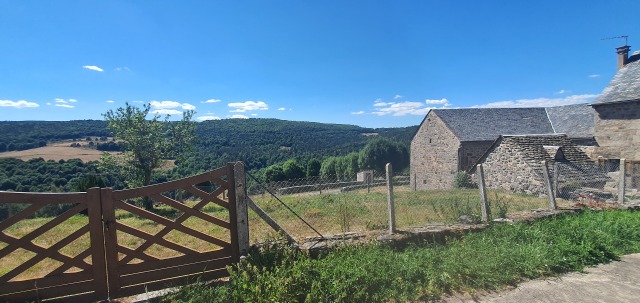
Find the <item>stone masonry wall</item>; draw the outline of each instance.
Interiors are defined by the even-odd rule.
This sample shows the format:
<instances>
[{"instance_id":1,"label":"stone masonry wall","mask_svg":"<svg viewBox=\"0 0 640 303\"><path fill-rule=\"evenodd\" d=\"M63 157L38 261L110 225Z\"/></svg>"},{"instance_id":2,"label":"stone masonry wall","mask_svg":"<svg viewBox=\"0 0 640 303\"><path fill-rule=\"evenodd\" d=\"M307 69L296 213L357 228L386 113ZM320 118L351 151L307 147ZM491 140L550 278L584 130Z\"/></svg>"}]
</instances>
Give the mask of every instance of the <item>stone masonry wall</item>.
<instances>
[{"instance_id":1,"label":"stone masonry wall","mask_svg":"<svg viewBox=\"0 0 640 303\"><path fill-rule=\"evenodd\" d=\"M459 170L469 171L476 163L492 145L494 141L474 141L472 142L462 142L460 157L460 165Z\"/></svg>"},{"instance_id":2,"label":"stone masonry wall","mask_svg":"<svg viewBox=\"0 0 640 303\"><path fill-rule=\"evenodd\" d=\"M528 163L525 156L516 144L508 142L503 141L494 151L489 154L483 163L485 178L485 183L488 188L539 195L545 193L545 182L541 175Z\"/></svg>"},{"instance_id":3,"label":"stone masonry wall","mask_svg":"<svg viewBox=\"0 0 640 303\"><path fill-rule=\"evenodd\" d=\"M412 188L417 190L436 189L447 189L452 187L454 175L458 170L458 151L460 147L460 143L455 135L433 111L428 114L411 142L411 159L410 163L411 183Z\"/></svg>"},{"instance_id":4,"label":"stone masonry wall","mask_svg":"<svg viewBox=\"0 0 640 303\"><path fill-rule=\"evenodd\" d=\"M593 106L596 111L595 120L595 137L599 147L596 148L596 156L608 159L619 159L623 158L633 160L640 160L640 101L598 105Z\"/></svg>"}]
</instances>

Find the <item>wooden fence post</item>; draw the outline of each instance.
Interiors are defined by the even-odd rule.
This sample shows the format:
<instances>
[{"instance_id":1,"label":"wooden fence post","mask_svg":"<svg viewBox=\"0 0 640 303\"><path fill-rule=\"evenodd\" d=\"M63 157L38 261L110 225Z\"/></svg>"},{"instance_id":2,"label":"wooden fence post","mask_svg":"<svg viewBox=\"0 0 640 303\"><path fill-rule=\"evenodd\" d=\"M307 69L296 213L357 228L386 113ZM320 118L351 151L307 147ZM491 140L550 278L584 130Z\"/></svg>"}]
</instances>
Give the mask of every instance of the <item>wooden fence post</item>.
<instances>
[{"instance_id":1,"label":"wooden fence post","mask_svg":"<svg viewBox=\"0 0 640 303\"><path fill-rule=\"evenodd\" d=\"M557 197L559 194L560 193L559 188L559 166L558 162L555 162L554 164L553 181L554 195Z\"/></svg>"},{"instance_id":2,"label":"wooden fence post","mask_svg":"<svg viewBox=\"0 0 640 303\"><path fill-rule=\"evenodd\" d=\"M392 164L387 162L386 167L387 190L388 194L388 201L389 223L389 234L393 234L396 230L395 213L394 202L393 189L392 178L393 174L392 169Z\"/></svg>"},{"instance_id":3,"label":"wooden fence post","mask_svg":"<svg viewBox=\"0 0 640 303\"><path fill-rule=\"evenodd\" d=\"M91 266L93 271L95 284L95 292L97 300L105 300L109 298L109 292L107 278L107 271L105 259L104 232L103 228L101 198L101 190L97 187L87 189L87 209L89 221L91 254Z\"/></svg>"},{"instance_id":4,"label":"wooden fence post","mask_svg":"<svg viewBox=\"0 0 640 303\"><path fill-rule=\"evenodd\" d=\"M478 183L480 191L482 219L483 222L488 222L489 220L489 211L490 213L487 196L483 167L482 164L478 164L477 167L476 171L478 174Z\"/></svg>"},{"instance_id":5,"label":"wooden fence post","mask_svg":"<svg viewBox=\"0 0 640 303\"><path fill-rule=\"evenodd\" d=\"M105 237L104 240L105 258L109 292L109 298L119 298L120 284L118 266L118 246L116 230L116 222L114 201L113 201L111 188L100 188L100 198L102 209L102 217L104 228Z\"/></svg>"},{"instance_id":6,"label":"wooden fence post","mask_svg":"<svg viewBox=\"0 0 640 303\"><path fill-rule=\"evenodd\" d=\"M619 170L619 174L618 197L618 203L623 205L624 201L626 188L625 177L626 179L626 163L625 159L620 159Z\"/></svg>"},{"instance_id":7,"label":"wooden fence post","mask_svg":"<svg viewBox=\"0 0 640 303\"><path fill-rule=\"evenodd\" d=\"M249 242L248 212L246 178L243 162L236 162L233 167L234 171L236 205L237 227L239 251L240 255L246 255L249 250Z\"/></svg>"},{"instance_id":8,"label":"wooden fence post","mask_svg":"<svg viewBox=\"0 0 640 303\"><path fill-rule=\"evenodd\" d=\"M548 164L547 160L543 160L542 162L543 172L547 189L548 197L551 209L557 209L557 206L554 193L551 182L550 178L547 164Z\"/></svg>"}]
</instances>

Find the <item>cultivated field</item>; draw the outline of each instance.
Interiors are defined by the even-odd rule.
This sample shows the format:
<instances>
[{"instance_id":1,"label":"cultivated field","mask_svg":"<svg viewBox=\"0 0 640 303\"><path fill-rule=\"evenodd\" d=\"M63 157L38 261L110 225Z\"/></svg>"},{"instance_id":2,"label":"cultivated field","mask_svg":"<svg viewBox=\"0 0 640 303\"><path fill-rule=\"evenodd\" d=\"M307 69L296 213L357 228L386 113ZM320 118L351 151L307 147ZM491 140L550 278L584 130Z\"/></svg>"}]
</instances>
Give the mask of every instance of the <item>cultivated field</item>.
<instances>
[{"instance_id":1,"label":"cultivated field","mask_svg":"<svg viewBox=\"0 0 640 303\"><path fill-rule=\"evenodd\" d=\"M42 158L45 160L52 160L56 161L60 160L79 159L84 162L97 161L101 158L102 152L88 146L87 142L83 141L76 141L66 140L61 142L51 143L46 146L27 150L4 152L0 153L0 158L16 158L25 161L35 158ZM77 143L81 145L80 147L69 147L73 143Z\"/></svg>"}]
</instances>

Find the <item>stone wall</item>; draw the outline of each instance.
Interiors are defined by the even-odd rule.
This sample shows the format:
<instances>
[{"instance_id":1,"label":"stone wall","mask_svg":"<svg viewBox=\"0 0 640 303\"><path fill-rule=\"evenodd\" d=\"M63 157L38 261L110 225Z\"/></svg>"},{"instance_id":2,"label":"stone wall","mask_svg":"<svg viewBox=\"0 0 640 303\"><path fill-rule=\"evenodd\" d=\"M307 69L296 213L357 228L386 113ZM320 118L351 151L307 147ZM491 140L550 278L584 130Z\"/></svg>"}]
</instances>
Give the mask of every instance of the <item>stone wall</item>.
<instances>
[{"instance_id":1,"label":"stone wall","mask_svg":"<svg viewBox=\"0 0 640 303\"><path fill-rule=\"evenodd\" d=\"M446 189L452 187L454 175L458 170L458 155L460 146L460 142L455 135L435 113L431 111L424 120L413 139L411 143L411 161L410 163L411 183L412 188L417 190L436 189Z\"/></svg>"},{"instance_id":2,"label":"stone wall","mask_svg":"<svg viewBox=\"0 0 640 303\"><path fill-rule=\"evenodd\" d=\"M596 148L596 156L608 159L619 159L623 158L633 160L640 160L640 101L608 104L594 104L593 107L596 111L595 122L595 137L599 147Z\"/></svg>"},{"instance_id":3,"label":"stone wall","mask_svg":"<svg viewBox=\"0 0 640 303\"><path fill-rule=\"evenodd\" d=\"M474 141L472 142L462 142L461 146L460 159L460 163L459 170L469 171L476 163L492 145L494 141Z\"/></svg>"},{"instance_id":4,"label":"stone wall","mask_svg":"<svg viewBox=\"0 0 640 303\"><path fill-rule=\"evenodd\" d=\"M508 140L503 140L487 157L483 163L485 178L485 183L488 188L504 190L514 192L519 192L538 195L546 193L545 182L542 176L538 171L539 167L533 167L531 162L526 160L526 157L517 144ZM541 166L536 163L533 166Z\"/></svg>"}]
</instances>

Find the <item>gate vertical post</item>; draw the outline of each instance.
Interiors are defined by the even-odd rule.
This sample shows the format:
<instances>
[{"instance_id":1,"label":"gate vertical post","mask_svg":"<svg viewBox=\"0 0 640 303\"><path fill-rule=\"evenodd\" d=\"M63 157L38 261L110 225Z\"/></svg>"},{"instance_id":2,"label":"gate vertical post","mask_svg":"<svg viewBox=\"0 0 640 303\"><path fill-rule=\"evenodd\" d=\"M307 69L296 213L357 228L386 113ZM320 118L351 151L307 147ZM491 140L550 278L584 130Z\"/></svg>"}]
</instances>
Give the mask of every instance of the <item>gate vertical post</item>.
<instances>
[{"instance_id":1,"label":"gate vertical post","mask_svg":"<svg viewBox=\"0 0 640 303\"><path fill-rule=\"evenodd\" d=\"M395 209L393 191L393 184L392 180L393 174L392 163L387 163L385 167L386 171L388 203L389 227L389 234L394 234L396 230Z\"/></svg>"},{"instance_id":2,"label":"gate vertical post","mask_svg":"<svg viewBox=\"0 0 640 303\"><path fill-rule=\"evenodd\" d=\"M100 193L100 188L95 187L87 190L87 209L89 222L91 255L91 261L94 278L96 299L101 301L108 299L108 286L105 256L104 235L102 220L101 198Z\"/></svg>"},{"instance_id":3,"label":"gate vertical post","mask_svg":"<svg viewBox=\"0 0 640 303\"><path fill-rule=\"evenodd\" d=\"M110 298L117 298L120 287L118 264L118 256L116 227L115 206L112 196L112 188L102 188L100 191L100 197L102 208L102 214L104 229L104 243L107 274L109 295Z\"/></svg>"},{"instance_id":4,"label":"gate vertical post","mask_svg":"<svg viewBox=\"0 0 640 303\"><path fill-rule=\"evenodd\" d=\"M488 204L488 201L486 187L485 178L482 164L478 164L476 169L477 175L478 180L477 181L479 186L481 202L481 218L483 222L488 222L490 215L490 208Z\"/></svg>"},{"instance_id":5,"label":"gate vertical post","mask_svg":"<svg viewBox=\"0 0 640 303\"><path fill-rule=\"evenodd\" d=\"M249 244L250 242L249 237L248 214L246 178L244 164L241 162L236 162L234 166L235 189L236 197L237 224L238 228L238 239L239 251L241 255L246 255L249 250Z\"/></svg>"}]
</instances>

